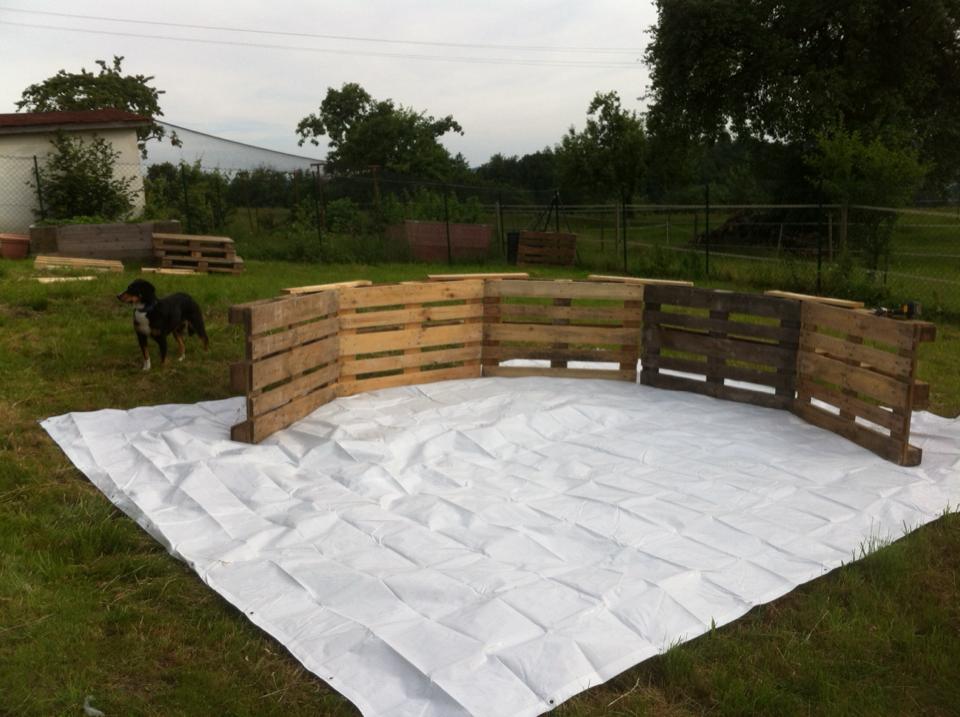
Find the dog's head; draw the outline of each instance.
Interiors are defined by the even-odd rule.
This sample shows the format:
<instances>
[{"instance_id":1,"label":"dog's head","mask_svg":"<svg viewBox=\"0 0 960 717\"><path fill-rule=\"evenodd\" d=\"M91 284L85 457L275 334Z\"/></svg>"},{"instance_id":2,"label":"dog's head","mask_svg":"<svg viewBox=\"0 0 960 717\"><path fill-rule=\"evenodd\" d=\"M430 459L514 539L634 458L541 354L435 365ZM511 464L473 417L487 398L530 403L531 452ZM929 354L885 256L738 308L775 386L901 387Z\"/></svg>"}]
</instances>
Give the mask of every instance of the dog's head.
<instances>
[{"instance_id":1,"label":"dog's head","mask_svg":"<svg viewBox=\"0 0 960 717\"><path fill-rule=\"evenodd\" d=\"M149 282L141 279L137 279L132 282L124 291L117 295L118 300L122 302L135 305L139 307L148 306L156 301L156 291L154 286Z\"/></svg>"}]
</instances>

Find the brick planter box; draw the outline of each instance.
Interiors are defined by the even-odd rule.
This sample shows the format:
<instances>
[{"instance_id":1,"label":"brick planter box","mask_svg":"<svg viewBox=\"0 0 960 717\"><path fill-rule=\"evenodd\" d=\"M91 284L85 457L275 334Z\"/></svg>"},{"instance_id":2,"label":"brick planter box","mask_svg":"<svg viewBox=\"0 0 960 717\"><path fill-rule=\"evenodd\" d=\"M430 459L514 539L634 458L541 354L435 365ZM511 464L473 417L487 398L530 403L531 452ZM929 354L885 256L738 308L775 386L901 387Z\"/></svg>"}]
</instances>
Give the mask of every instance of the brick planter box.
<instances>
[{"instance_id":1,"label":"brick planter box","mask_svg":"<svg viewBox=\"0 0 960 717\"><path fill-rule=\"evenodd\" d=\"M54 226L30 226L30 249L33 254L57 254L70 257L149 261L153 259L152 233L179 233L180 221L154 221L138 223L81 224Z\"/></svg>"}]
</instances>

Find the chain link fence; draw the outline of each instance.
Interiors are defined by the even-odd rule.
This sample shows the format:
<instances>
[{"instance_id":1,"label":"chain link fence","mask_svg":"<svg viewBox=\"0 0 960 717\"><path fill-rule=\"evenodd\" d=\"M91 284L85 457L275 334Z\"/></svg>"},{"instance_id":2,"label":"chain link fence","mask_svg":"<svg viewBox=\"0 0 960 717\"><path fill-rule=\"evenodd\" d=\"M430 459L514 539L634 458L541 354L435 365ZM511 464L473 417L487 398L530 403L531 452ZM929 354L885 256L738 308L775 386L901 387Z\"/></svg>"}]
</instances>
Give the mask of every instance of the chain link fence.
<instances>
[{"instance_id":1,"label":"chain link fence","mask_svg":"<svg viewBox=\"0 0 960 717\"><path fill-rule=\"evenodd\" d=\"M373 168L362 176L324 176L321 165L286 172L267 168L204 168L199 165L163 163L145 168L121 166L117 172L142 175L143 195L133 212L147 219L178 219L187 233L225 234L233 237L245 259L363 263L414 260L414 256L398 227L408 220L440 223L440 235L454 236L451 225L487 225L489 249L470 263L503 263L507 256L507 235L526 230L569 232L577 236L577 265L586 270L695 280L715 285L781 289L861 299L874 306L910 300L921 302L925 314L960 316L960 209L956 206L925 206L921 209L820 205L717 205L563 204L563 190L533 191L491 184L447 183L393 176ZM29 224L44 218L43 190L33 157L0 157L0 231L24 231ZM443 254L457 262L457 251Z\"/></svg>"}]
</instances>

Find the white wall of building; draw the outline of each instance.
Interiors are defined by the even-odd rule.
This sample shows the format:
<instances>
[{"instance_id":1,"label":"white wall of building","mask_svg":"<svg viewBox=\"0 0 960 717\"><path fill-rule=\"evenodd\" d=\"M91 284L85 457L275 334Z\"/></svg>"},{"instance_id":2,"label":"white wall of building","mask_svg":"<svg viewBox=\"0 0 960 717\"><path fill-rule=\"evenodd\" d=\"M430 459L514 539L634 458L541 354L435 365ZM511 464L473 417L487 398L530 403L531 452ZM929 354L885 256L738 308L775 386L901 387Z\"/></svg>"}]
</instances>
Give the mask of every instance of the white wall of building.
<instances>
[{"instance_id":1,"label":"white wall of building","mask_svg":"<svg viewBox=\"0 0 960 717\"><path fill-rule=\"evenodd\" d=\"M51 141L56 134L51 132L0 134L0 232L25 233L30 225L37 220L38 216L35 211L39 209L36 190L33 185L35 180L33 157L36 156L42 170L53 147ZM116 128L95 130L69 130L69 135L89 139L97 135L107 140L120 155L115 164L115 176L132 178L131 188L136 192L131 218L141 214L144 208L144 194L139 152L135 130L130 128Z\"/></svg>"}]
</instances>

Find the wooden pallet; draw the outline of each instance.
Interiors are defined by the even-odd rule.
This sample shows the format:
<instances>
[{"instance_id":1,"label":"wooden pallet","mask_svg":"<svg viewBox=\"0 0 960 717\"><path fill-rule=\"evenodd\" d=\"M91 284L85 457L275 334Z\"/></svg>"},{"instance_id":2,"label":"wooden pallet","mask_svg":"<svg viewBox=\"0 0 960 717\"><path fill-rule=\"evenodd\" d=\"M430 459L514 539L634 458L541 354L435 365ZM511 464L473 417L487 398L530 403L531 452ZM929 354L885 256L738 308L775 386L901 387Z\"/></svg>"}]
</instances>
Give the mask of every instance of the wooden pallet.
<instances>
[{"instance_id":1,"label":"wooden pallet","mask_svg":"<svg viewBox=\"0 0 960 717\"><path fill-rule=\"evenodd\" d=\"M242 259L237 255L233 240L227 237L163 233L154 233L153 238L153 247L154 255L162 268L188 269L197 272L241 273L243 267Z\"/></svg>"},{"instance_id":2,"label":"wooden pallet","mask_svg":"<svg viewBox=\"0 0 960 717\"><path fill-rule=\"evenodd\" d=\"M616 283L556 281L491 280L486 282L484 306L484 339L482 362L484 376L542 376L609 379L635 382L639 349L641 309L645 287ZM550 361L550 367L528 366L505 366L501 363L517 359ZM592 368L568 368L569 361L594 363ZM610 369L601 364L616 363L618 368Z\"/></svg>"},{"instance_id":3,"label":"wooden pallet","mask_svg":"<svg viewBox=\"0 0 960 717\"><path fill-rule=\"evenodd\" d=\"M927 322L898 320L877 316L868 311L846 309L815 302L803 302L798 361L797 397L792 411L809 422L838 434L894 462L910 466L920 464L922 451L909 443L912 411L925 406L929 396L929 386L916 380L918 345L935 338L935 327Z\"/></svg>"},{"instance_id":4,"label":"wooden pallet","mask_svg":"<svg viewBox=\"0 0 960 717\"><path fill-rule=\"evenodd\" d=\"M116 260L93 259L87 258L64 257L52 255L40 255L35 258L34 265L35 269L63 268L102 271L123 272L123 263Z\"/></svg>"},{"instance_id":5,"label":"wooden pallet","mask_svg":"<svg viewBox=\"0 0 960 717\"><path fill-rule=\"evenodd\" d=\"M800 302L774 297L687 287L653 285L645 287L641 383L654 387L695 392L719 398L772 408L788 409L793 406L796 377L796 363L801 311Z\"/></svg>"},{"instance_id":6,"label":"wooden pallet","mask_svg":"<svg viewBox=\"0 0 960 717\"><path fill-rule=\"evenodd\" d=\"M527 264L538 265L554 265L571 266L575 263L576 255L576 235L550 232L539 232L525 231L520 233L518 244L517 263L521 265Z\"/></svg>"}]
</instances>

